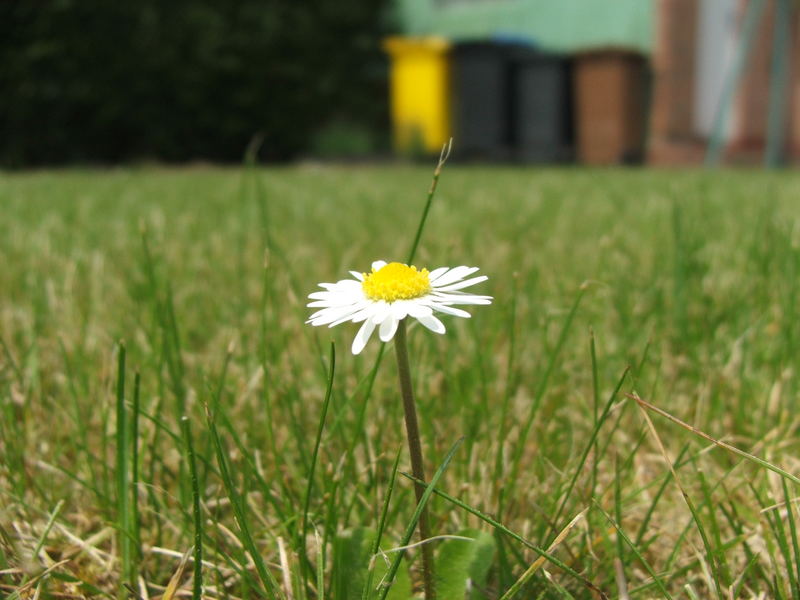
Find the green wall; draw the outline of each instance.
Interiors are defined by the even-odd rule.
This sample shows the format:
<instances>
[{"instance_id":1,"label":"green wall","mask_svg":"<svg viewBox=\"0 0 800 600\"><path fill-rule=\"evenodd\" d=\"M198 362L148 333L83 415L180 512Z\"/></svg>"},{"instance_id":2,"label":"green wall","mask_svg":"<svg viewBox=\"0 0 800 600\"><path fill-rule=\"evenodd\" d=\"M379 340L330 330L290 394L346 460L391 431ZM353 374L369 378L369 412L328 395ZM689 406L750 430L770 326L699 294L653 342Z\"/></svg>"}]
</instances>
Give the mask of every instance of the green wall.
<instances>
[{"instance_id":1,"label":"green wall","mask_svg":"<svg viewBox=\"0 0 800 600\"><path fill-rule=\"evenodd\" d=\"M571 51L600 46L618 46L650 52L652 44L654 0L396 0L402 33L409 35L439 35L456 40L479 39L497 35L523 37L547 49L565 51Z\"/></svg>"}]
</instances>

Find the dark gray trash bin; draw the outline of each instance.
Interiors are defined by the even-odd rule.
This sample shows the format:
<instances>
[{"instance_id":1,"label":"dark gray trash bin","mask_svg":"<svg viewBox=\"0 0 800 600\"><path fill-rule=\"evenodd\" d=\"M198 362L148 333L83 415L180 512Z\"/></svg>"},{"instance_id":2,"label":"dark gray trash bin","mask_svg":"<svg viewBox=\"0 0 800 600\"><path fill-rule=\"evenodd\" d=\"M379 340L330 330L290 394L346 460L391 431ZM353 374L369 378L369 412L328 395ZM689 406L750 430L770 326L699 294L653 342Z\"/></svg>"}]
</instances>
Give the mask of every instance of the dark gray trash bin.
<instances>
[{"instance_id":1,"label":"dark gray trash bin","mask_svg":"<svg viewBox=\"0 0 800 600\"><path fill-rule=\"evenodd\" d=\"M453 134L455 142L456 156L464 158L505 159L513 157L511 129L511 102L512 66L509 60L510 52L517 48L514 44L485 41L487 42L461 42L454 46L451 55L452 106Z\"/></svg>"},{"instance_id":2,"label":"dark gray trash bin","mask_svg":"<svg viewBox=\"0 0 800 600\"><path fill-rule=\"evenodd\" d=\"M570 69L572 63L565 57L557 54L545 53L526 48L516 48L512 60L513 64L511 110L511 141L517 159L527 162L562 162L572 160L574 153L573 103Z\"/></svg>"}]
</instances>

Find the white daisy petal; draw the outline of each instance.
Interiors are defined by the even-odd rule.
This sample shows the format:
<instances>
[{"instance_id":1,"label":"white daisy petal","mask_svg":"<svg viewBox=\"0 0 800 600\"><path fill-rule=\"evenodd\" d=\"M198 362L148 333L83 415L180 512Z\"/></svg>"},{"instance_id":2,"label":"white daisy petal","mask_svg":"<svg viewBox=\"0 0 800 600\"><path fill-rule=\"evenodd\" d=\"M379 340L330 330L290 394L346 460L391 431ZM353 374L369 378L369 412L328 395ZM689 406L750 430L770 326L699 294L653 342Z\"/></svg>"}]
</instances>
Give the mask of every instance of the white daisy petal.
<instances>
[{"instance_id":1,"label":"white daisy petal","mask_svg":"<svg viewBox=\"0 0 800 600\"><path fill-rule=\"evenodd\" d=\"M311 324L315 326L325 325L343 318L348 318L358 311L358 307L348 306L349 307L325 309L314 314L310 319Z\"/></svg>"},{"instance_id":2,"label":"white daisy petal","mask_svg":"<svg viewBox=\"0 0 800 600\"><path fill-rule=\"evenodd\" d=\"M350 279L345 279L337 282L336 287L337 291L347 291L362 290L362 282Z\"/></svg>"},{"instance_id":3,"label":"white daisy petal","mask_svg":"<svg viewBox=\"0 0 800 600\"><path fill-rule=\"evenodd\" d=\"M387 342L391 340L394 336L397 330L399 322L393 315L391 315L383 321L380 326L379 333L379 337L383 342Z\"/></svg>"},{"instance_id":4,"label":"white daisy petal","mask_svg":"<svg viewBox=\"0 0 800 600\"><path fill-rule=\"evenodd\" d=\"M455 316L466 318L470 318L471 314L463 310L451 307L451 306L440 304L433 304L432 307L436 311Z\"/></svg>"},{"instance_id":5,"label":"white daisy petal","mask_svg":"<svg viewBox=\"0 0 800 600\"><path fill-rule=\"evenodd\" d=\"M427 305L414 303L409 307L408 314L415 318L432 315L433 313L431 306Z\"/></svg>"},{"instance_id":6,"label":"white daisy petal","mask_svg":"<svg viewBox=\"0 0 800 600\"><path fill-rule=\"evenodd\" d=\"M375 270L379 270L385 266L387 265L386 261L381 260L377 260L372 263L371 267Z\"/></svg>"},{"instance_id":7,"label":"white daisy petal","mask_svg":"<svg viewBox=\"0 0 800 600\"><path fill-rule=\"evenodd\" d=\"M348 312L343 312L339 318L330 322L329 327L332 327L345 322L350 321L357 323L362 321L368 317L371 309L371 305L365 301L349 307L352 309Z\"/></svg>"},{"instance_id":8,"label":"white daisy petal","mask_svg":"<svg viewBox=\"0 0 800 600\"><path fill-rule=\"evenodd\" d=\"M316 300L307 304L306 306L311 308L318 307L332 307L343 306L363 301L363 298L351 295L347 296L331 296L325 299Z\"/></svg>"},{"instance_id":9,"label":"white daisy petal","mask_svg":"<svg viewBox=\"0 0 800 600\"><path fill-rule=\"evenodd\" d=\"M330 298L332 294L330 293L332 292L324 291L319 291L321 292L315 292L311 293L308 297L311 299L317 299L326 300Z\"/></svg>"},{"instance_id":10,"label":"white daisy petal","mask_svg":"<svg viewBox=\"0 0 800 600\"><path fill-rule=\"evenodd\" d=\"M437 278L435 283L436 287L445 286L455 282L479 270L478 267L459 266L452 269L445 274Z\"/></svg>"},{"instance_id":11,"label":"white daisy petal","mask_svg":"<svg viewBox=\"0 0 800 600\"><path fill-rule=\"evenodd\" d=\"M342 323L349 321L356 323L363 321L371 316L373 312L373 307L370 303L365 306L362 304L357 307L359 309L352 314L335 321L330 324L329 327L333 327Z\"/></svg>"},{"instance_id":12,"label":"white daisy petal","mask_svg":"<svg viewBox=\"0 0 800 600\"><path fill-rule=\"evenodd\" d=\"M362 273L355 271L348 271L360 282L364 280L364 277Z\"/></svg>"},{"instance_id":13,"label":"white daisy petal","mask_svg":"<svg viewBox=\"0 0 800 600\"><path fill-rule=\"evenodd\" d=\"M434 293L429 297L436 302L450 304L462 304L485 305L491 304L493 298L489 296L484 296L464 294L459 295L455 294Z\"/></svg>"},{"instance_id":14,"label":"white daisy petal","mask_svg":"<svg viewBox=\"0 0 800 600\"><path fill-rule=\"evenodd\" d=\"M308 297L311 299L332 300L340 300L350 298L363 298L364 296L363 290L357 290L341 291L335 290L337 291L320 291L311 293Z\"/></svg>"},{"instance_id":15,"label":"white daisy petal","mask_svg":"<svg viewBox=\"0 0 800 600\"><path fill-rule=\"evenodd\" d=\"M424 326L430 330L436 333L440 334L444 334L446 330L444 325L439 319L432 315L425 316L419 317L416 319Z\"/></svg>"},{"instance_id":16,"label":"white daisy petal","mask_svg":"<svg viewBox=\"0 0 800 600\"><path fill-rule=\"evenodd\" d=\"M391 311L392 316L399 321L406 317L409 313L409 309L414 303L410 301L395 301L390 305Z\"/></svg>"},{"instance_id":17,"label":"white daisy petal","mask_svg":"<svg viewBox=\"0 0 800 600\"><path fill-rule=\"evenodd\" d=\"M451 269L448 267L440 267L435 269L429 273L429 280L432 285L440 276L441 276Z\"/></svg>"},{"instance_id":18,"label":"white daisy petal","mask_svg":"<svg viewBox=\"0 0 800 600\"><path fill-rule=\"evenodd\" d=\"M371 319L374 324L377 325L381 324L387 317L391 315L391 306L386 302L381 300L373 305L373 313Z\"/></svg>"},{"instance_id":19,"label":"white daisy petal","mask_svg":"<svg viewBox=\"0 0 800 600\"><path fill-rule=\"evenodd\" d=\"M435 291L453 291L457 290L474 285L487 280L489 278L486 276L480 276L458 282L444 287L434 286Z\"/></svg>"},{"instance_id":20,"label":"white daisy petal","mask_svg":"<svg viewBox=\"0 0 800 600\"><path fill-rule=\"evenodd\" d=\"M358 355L364 348L375 328L375 324L371 320L367 319L364 322L355 337L352 344L351 350L354 355Z\"/></svg>"},{"instance_id":21,"label":"white daisy petal","mask_svg":"<svg viewBox=\"0 0 800 600\"><path fill-rule=\"evenodd\" d=\"M328 314L331 308L324 308L315 312L308 317L307 323L312 323L324 316Z\"/></svg>"},{"instance_id":22,"label":"white daisy petal","mask_svg":"<svg viewBox=\"0 0 800 600\"><path fill-rule=\"evenodd\" d=\"M346 306L353 306L356 302L335 302L325 301L320 300L314 302L308 303L306 306L309 308L314 308L322 310L326 309L335 308L342 308Z\"/></svg>"},{"instance_id":23,"label":"white daisy petal","mask_svg":"<svg viewBox=\"0 0 800 600\"><path fill-rule=\"evenodd\" d=\"M318 285L325 291L314 293L321 294L348 294L359 293L362 291L360 282L352 280L343 280L335 283L322 283Z\"/></svg>"}]
</instances>

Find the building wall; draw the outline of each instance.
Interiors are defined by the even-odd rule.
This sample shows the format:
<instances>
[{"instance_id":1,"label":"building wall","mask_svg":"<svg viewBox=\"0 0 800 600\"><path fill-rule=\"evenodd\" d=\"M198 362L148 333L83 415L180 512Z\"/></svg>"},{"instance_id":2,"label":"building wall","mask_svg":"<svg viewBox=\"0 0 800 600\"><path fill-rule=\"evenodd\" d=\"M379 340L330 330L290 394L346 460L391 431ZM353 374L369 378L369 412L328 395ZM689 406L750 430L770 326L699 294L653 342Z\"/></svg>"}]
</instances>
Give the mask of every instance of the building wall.
<instances>
[{"instance_id":1,"label":"building wall","mask_svg":"<svg viewBox=\"0 0 800 600\"><path fill-rule=\"evenodd\" d=\"M653 17L655 0L529 0L397 0L397 13L402 33L410 35L439 35L458 40L503 36L525 39L547 49L561 51L574 51L600 46L618 46L649 53L652 46Z\"/></svg>"},{"instance_id":2,"label":"building wall","mask_svg":"<svg viewBox=\"0 0 800 600\"><path fill-rule=\"evenodd\" d=\"M796 15L792 25L792 50L790 54L792 58L790 65L791 78L790 83L790 100L787 104L789 113L788 145L790 158L796 162L800 161L800 15Z\"/></svg>"},{"instance_id":3,"label":"building wall","mask_svg":"<svg viewBox=\"0 0 800 600\"><path fill-rule=\"evenodd\" d=\"M735 61L731 58L740 51L744 19L754 0L658 0L656 7L656 38L652 59L654 70L654 86L648 159L654 164L702 164L713 127L709 126L708 108L715 119L725 82L730 77ZM766 0L753 40L730 105L723 135L723 157L727 162L760 164L763 160L768 135L775 12L775 0ZM786 133L785 140L789 160L797 160L800 147L800 42L798 38L798 6L792 8L791 48L788 67L790 79L785 86ZM707 27L703 21L724 3L734 7L732 27ZM719 50L722 45L731 46L724 52L702 53L711 33L717 38L710 50ZM709 73L718 75L712 83Z\"/></svg>"},{"instance_id":4,"label":"building wall","mask_svg":"<svg viewBox=\"0 0 800 600\"><path fill-rule=\"evenodd\" d=\"M702 161L703 147L694 129L694 109L698 19L698 6L696 0L658 0L656 4L656 25L654 47L652 55L653 85L649 142L648 147L648 162L656 164L690 164Z\"/></svg>"}]
</instances>

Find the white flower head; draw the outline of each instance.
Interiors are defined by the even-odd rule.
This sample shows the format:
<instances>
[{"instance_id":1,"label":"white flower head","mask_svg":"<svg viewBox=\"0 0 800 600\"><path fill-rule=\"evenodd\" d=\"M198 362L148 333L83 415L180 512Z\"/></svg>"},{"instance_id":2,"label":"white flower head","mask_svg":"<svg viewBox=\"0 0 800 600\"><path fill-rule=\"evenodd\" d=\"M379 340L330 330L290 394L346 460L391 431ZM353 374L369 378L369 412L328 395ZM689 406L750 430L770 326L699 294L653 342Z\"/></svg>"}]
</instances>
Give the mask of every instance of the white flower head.
<instances>
[{"instance_id":1,"label":"white flower head","mask_svg":"<svg viewBox=\"0 0 800 600\"><path fill-rule=\"evenodd\" d=\"M486 275L463 279L478 271L477 267L458 266L454 268L442 267L430 271L396 262L374 261L370 274L350 271L354 278L318 285L325 290L311 293L309 307L319 308L306 322L316 326L327 325L331 327L349 321L356 323L363 322L352 344L352 354L360 354L377 326L382 342L389 342L394 336L400 321L408 316L415 318L427 328L436 333L444 334L445 325L434 315L434 311L450 315L468 318L471 314L452 305L489 305L493 297L466 293L459 290L487 280Z\"/></svg>"}]
</instances>

